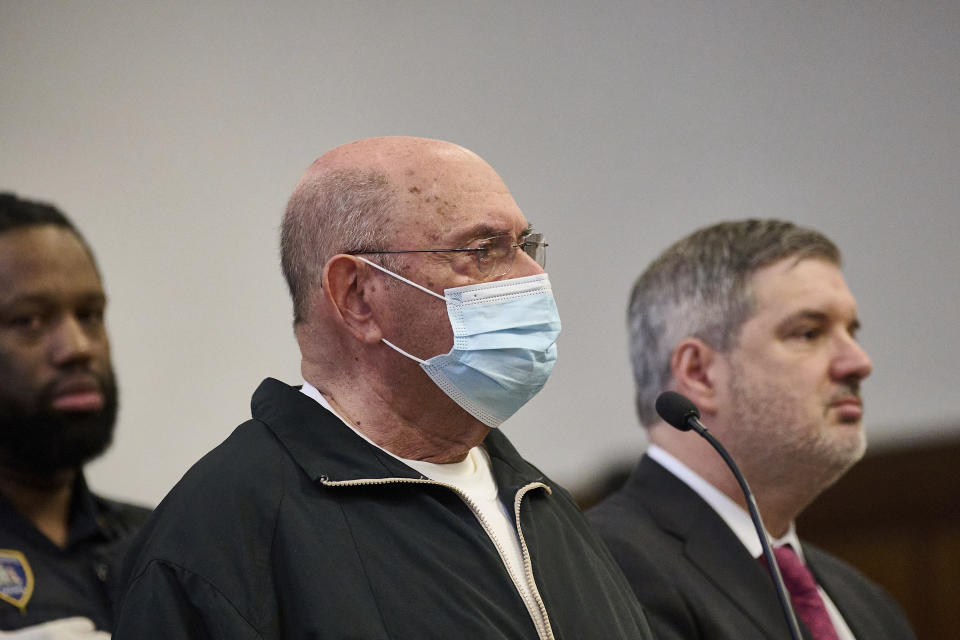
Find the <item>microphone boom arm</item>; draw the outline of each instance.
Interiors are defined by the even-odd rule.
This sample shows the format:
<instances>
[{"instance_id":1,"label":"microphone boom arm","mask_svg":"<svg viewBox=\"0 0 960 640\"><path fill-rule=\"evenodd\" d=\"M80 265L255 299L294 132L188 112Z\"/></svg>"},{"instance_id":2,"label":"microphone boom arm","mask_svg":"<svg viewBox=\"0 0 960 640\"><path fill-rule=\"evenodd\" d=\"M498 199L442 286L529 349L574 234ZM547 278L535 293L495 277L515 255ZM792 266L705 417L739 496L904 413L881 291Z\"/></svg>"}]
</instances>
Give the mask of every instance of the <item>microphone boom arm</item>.
<instances>
[{"instance_id":1,"label":"microphone boom arm","mask_svg":"<svg viewBox=\"0 0 960 640\"><path fill-rule=\"evenodd\" d=\"M757 531L770 574L788 626L790 630L793 640L803 640L792 604L790 600L775 558L753 494L744 478L730 455L722 445L707 429L700 421L696 415L689 415L686 421L687 425L710 443L723 459L731 470L745 495L750 516Z\"/></svg>"}]
</instances>

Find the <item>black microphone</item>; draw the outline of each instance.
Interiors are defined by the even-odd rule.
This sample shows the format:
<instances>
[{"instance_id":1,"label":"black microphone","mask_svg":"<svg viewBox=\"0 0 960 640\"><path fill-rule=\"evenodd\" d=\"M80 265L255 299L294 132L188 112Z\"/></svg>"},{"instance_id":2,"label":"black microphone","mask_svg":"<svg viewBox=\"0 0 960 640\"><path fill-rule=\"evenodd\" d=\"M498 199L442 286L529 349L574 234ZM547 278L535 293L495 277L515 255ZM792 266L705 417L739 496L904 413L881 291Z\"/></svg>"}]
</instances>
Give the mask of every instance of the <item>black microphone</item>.
<instances>
[{"instance_id":1,"label":"black microphone","mask_svg":"<svg viewBox=\"0 0 960 640\"><path fill-rule=\"evenodd\" d=\"M693 430L706 439L720 455L733 473L743 492L746 499L750 515L760 540L767 566L774 584L787 625L790 630L793 640L803 640L793 608L785 587L756 504L754 496L741 472L722 444L710 433L700 420L700 413L695 404L682 394L671 391L665 391L659 395L655 403L656 412L669 424L682 431Z\"/></svg>"}]
</instances>

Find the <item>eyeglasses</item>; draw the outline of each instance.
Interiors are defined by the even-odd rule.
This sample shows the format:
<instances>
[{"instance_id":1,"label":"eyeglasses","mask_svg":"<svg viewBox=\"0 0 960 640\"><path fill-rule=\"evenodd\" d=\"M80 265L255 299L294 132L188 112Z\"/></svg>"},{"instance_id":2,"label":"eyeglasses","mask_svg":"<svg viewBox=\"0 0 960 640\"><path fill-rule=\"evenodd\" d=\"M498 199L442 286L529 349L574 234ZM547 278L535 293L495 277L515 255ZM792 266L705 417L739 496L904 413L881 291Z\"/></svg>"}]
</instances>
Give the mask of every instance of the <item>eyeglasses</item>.
<instances>
[{"instance_id":1,"label":"eyeglasses","mask_svg":"<svg viewBox=\"0 0 960 640\"><path fill-rule=\"evenodd\" d=\"M512 235L504 234L474 241L468 247L448 249L397 250L370 251L362 250L346 251L347 255L367 255L417 253L458 253L471 252L475 255L477 270L487 278L503 276L510 271L516 253L515 249L521 249L541 267L545 267L545 259L547 243L543 241L543 235L538 233L530 233L520 237L520 241L515 243Z\"/></svg>"}]
</instances>

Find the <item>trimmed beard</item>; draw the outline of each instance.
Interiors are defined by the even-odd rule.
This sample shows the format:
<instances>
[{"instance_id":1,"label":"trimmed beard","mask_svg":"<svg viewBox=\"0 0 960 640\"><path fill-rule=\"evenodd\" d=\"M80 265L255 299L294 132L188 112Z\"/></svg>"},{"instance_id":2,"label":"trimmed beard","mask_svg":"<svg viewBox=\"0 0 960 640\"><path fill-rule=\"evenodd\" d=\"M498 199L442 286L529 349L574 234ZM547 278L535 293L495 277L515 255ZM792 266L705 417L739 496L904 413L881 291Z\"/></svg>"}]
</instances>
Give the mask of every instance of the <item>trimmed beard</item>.
<instances>
[{"instance_id":1,"label":"trimmed beard","mask_svg":"<svg viewBox=\"0 0 960 640\"><path fill-rule=\"evenodd\" d=\"M750 365L737 360L731 360L731 381L729 387L735 412L736 452L741 466L755 490L760 483L773 487L785 487L800 480L807 486L815 489L814 497L831 485L863 457L867 445L863 424L826 426L826 405L822 415L814 416L804 414L804 402L798 391L782 387L776 382L750 375ZM859 397L859 383L848 383L848 392Z\"/></svg>"},{"instance_id":2,"label":"trimmed beard","mask_svg":"<svg viewBox=\"0 0 960 640\"><path fill-rule=\"evenodd\" d=\"M53 410L53 383L43 390L32 412L10 398L0 396L0 466L29 476L46 477L63 470L79 468L105 451L111 445L118 406L118 393L112 370L97 376L104 399L104 407L96 412L66 412Z\"/></svg>"}]
</instances>

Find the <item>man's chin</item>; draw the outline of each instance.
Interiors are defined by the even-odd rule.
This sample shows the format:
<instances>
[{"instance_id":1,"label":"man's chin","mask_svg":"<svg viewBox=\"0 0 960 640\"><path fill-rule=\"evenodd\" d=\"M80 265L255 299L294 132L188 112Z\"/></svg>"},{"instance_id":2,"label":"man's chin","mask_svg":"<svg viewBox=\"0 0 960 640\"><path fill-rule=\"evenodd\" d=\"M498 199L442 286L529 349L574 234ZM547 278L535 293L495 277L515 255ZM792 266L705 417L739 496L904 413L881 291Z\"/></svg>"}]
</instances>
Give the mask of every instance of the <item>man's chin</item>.
<instances>
[{"instance_id":1,"label":"man's chin","mask_svg":"<svg viewBox=\"0 0 960 640\"><path fill-rule=\"evenodd\" d=\"M862 427L859 423L843 424L838 425L834 428L846 433L833 433L834 437L830 447L833 466L841 474L846 472L864 456L866 449L866 439Z\"/></svg>"},{"instance_id":2,"label":"man's chin","mask_svg":"<svg viewBox=\"0 0 960 640\"><path fill-rule=\"evenodd\" d=\"M87 412L54 412L26 420L20 420L16 425L4 424L0 428L0 451L3 466L23 474L39 476L50 475L63 470L80 468L106 451L112 442L115 412L104 411L95 413Z\"/></svg>"},{"instance_id":3,"label":"man's chin","mask_svg":"<svg viewBox=\"0 0 960 640\"><path fill-rule=\"evenodd\" d=\"M103 412L92 413L88 412L72 412L63 414L63 423L67 425L63 432L59 446L51 446L57 451L52 460L57 469L78 468L103 454L109 447L112 442L113 435L114 417Z\"/></svg>"}]
</instances>

